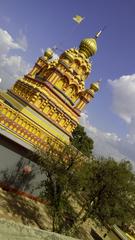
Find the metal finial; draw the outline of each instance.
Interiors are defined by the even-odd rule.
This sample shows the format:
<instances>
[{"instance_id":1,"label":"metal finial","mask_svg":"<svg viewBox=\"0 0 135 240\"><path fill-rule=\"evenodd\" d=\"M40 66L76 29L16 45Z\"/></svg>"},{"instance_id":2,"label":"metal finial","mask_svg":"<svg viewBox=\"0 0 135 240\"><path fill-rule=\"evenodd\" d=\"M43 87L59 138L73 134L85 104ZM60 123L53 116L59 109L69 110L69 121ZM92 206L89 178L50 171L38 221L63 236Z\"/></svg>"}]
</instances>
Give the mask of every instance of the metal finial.
<instances>
[{"instance_id":1,"label":"metal finial","mask_svg":"<svg viewBox=\"0 0 135 240\"><path fill-rule=\"evenodd\" d=\"M105 26L104 25L103 29L102 29L95 35L95 39L97 39L105 29L107 27Z\"/></svg>"}]
</instances>

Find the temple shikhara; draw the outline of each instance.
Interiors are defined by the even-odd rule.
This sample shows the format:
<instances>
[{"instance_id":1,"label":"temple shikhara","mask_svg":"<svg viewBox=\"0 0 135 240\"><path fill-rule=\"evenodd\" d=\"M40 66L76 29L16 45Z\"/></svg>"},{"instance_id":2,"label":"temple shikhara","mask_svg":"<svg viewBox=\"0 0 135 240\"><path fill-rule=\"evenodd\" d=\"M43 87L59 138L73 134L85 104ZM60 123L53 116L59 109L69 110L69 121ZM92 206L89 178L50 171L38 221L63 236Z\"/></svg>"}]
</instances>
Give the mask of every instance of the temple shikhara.
<instances>
[{"instance_id":1,"label":"temple shikhara","mask_svg":"<svg viewBox=\"0 0 135 240\"><path fill-rule=\"evenodd\" d=\"M85 83L91 71L91 57L97 52L97 45L96 41L101 31L93 38L86 38L81 41L79 48L72 48L65 51L55 60L53 58L53 50L49 48L45 51L44 56L40 57L39 58L30 72L18 80L16 82L9 90L0 92L0 134L1 142L8 142L9 146L14 146L15 150L18 145L24 148L29 148L29 146L33 146L44 147L48 138L56 139L62 143L69 143L72 136L72 133L78 124L80 115L87 103L91 101L95 94L95 92L99 90L99 82L92 83L88 89L85 88Z\"/></svg>"}]
</instances>

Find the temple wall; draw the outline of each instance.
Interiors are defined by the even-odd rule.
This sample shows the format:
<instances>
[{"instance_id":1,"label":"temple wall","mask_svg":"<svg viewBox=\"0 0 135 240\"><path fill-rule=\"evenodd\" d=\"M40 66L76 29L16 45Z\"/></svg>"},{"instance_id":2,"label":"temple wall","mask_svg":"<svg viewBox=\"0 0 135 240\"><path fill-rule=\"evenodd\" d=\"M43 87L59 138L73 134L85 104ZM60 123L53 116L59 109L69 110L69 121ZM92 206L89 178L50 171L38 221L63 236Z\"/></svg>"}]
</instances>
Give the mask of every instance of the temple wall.
<instances>
[{"instance_id":1,"label":"temple wall","mask_svg":"<svg viewBox=\"0 0 135 240\"><path fill-rule=\"evenodd\" d=\"M21 157L23 157L27 159L28 154L28 150L22 146L11 140L7 137L4 136L0 134L0 170L5 169L7 167L14 166L12 165L16 164L18 160L19 161Z\"/></svg>"}]
</instances>

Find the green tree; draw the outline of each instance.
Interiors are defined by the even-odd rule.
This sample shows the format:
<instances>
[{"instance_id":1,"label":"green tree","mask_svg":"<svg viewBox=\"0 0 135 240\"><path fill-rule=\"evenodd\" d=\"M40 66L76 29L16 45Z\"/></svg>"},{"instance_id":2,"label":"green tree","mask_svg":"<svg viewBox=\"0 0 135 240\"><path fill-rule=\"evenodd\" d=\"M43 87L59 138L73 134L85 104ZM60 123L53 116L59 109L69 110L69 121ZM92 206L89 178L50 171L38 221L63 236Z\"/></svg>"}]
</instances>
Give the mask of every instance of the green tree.
<instances>
[{"instance_id":1,"label":"green tree","mask_svg":"<svg viewBox=\"0 0 135 240\"><path fill-rule=\"evenodd\" d=\"M81 165L83 158L82 154L71 146L64 145L60 150L54 143L49 144L45 151L38 150L35 154L34 159L41 167L41 171L46 177L41 182L38 187L40 190L40 197L44 198L48 200L49 206L49 211L52 217L52 231L59 232L67 232L73 226L77 219L77 215L72 205L69 200L73 192L79 191L80 187L79 175L78 174L77 167Z\"/></svg>"},{"instance_id":2,"label":"green tree","mask_svg":"<svg viewBox=\"0 0 135 240\"><path fill-rule=\"evenodd\" d=\"M45 173L45 177L37 188L41 189L40 197L43 197L48 200L50 213L52 217L52 230L60 233L64 233L74 228L75 229L88 218L91 218L104 225L108 224L111 225L115 223L120 226L131 223L135 218L135 175L132 169L131 163L127 161L118 162L111 158L96 158L90 161L74 147L70 146L64 146L60 148L55 146L57 144L48 144L46 149L44 152L39 150L34 158L41 167L41 173ZM71 204L71 196L74 203L78 202L79 206L79 211L75 211L74 204Z\"/></svg>"},{"instance_id":3,"label":"green tree","mask_svg":"<svg viewBox=\"0 0 135 240\"><path fill-rule=\"evenodd\" d=\"M71 144L84 154L85 156L90 157L92 153L93 147L94 142L93 141L90 137L89 138L84 130L84 126L83 128L81 125L78 125L73 132L72 136L74 137L71 140Z\"/></svg>"},{"instance_id":4,"label":"green tree","mask_svg":"<svg viewBox=\"0 0 135 240\"><path fill-rule=\"evenodd\" d=\"M103 224L117 224L120 226L131 223L134 218L135 220L135 175L132 169L131 163L128 161L124 161L118 162L110 158L107 159L103 158L93 160L90 164L85 162L83 169L81 173L83 181L83 192L81 192L81 196L83 196L84 207L85 211L85 215L83 216L83 220L88 217L93 218L97 220Z\"/></svg>"}]
</instances>

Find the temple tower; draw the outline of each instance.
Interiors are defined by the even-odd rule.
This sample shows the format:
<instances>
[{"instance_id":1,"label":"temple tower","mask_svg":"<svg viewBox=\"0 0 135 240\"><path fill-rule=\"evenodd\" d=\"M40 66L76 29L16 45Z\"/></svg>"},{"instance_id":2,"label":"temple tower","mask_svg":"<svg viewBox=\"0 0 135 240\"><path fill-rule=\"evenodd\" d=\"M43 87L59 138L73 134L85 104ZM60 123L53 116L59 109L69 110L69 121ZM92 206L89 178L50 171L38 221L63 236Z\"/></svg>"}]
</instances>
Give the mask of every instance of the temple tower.
<instances>
[{"instance_id":1,"label":"temple tower","mask_svg":"<svg viewBox=\"0 0 135 240\"><path fill-rule=\"evenodd\" d=\"M6 92L0 92L0 127L4 132L8 132L8 136L13 137L18 141L25 142L32 145L36 145L43 148L48 138L56 139L60 142L65 143L69 143L73 131L76 127L79 121L80 114L86 105L94 97L95 92L99 90L99 82L93 83L91 84L89 89L85 89L85 81L90 73L91 71L91 64L90 60L97 50L96 38L98 37L99 33L98 33L95 38L87 38L81 41L79 48L71 48L62 53L57 59L53 60L53 53L52 49L47 49L42 57L39 58L30 72L23 77L16 81L12 88Z\"/></svg>"}]
</instances>

